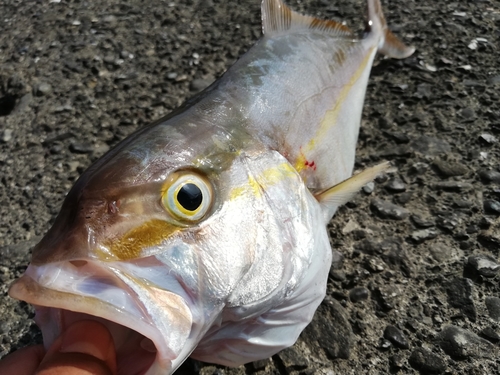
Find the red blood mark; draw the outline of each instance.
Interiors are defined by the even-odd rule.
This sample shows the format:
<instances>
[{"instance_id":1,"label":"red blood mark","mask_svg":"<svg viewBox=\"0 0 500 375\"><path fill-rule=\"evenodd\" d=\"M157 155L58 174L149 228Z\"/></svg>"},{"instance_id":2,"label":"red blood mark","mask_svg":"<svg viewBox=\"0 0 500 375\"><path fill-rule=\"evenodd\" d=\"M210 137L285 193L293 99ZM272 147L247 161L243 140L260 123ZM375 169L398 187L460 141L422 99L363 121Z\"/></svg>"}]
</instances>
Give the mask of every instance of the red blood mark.
<instances>
[{"instance_id":1,"label":"red blood mark","mask_svg":"<svg viewBox=\"0 0 500 375\"><path fill-rule=\"evenodd\" d=\"M310 168L314 170L312 171L315 171L317 167L314 161L309 162L309 161L306 160L305 162L305 166Z\"/></svg>"}]
</instances>

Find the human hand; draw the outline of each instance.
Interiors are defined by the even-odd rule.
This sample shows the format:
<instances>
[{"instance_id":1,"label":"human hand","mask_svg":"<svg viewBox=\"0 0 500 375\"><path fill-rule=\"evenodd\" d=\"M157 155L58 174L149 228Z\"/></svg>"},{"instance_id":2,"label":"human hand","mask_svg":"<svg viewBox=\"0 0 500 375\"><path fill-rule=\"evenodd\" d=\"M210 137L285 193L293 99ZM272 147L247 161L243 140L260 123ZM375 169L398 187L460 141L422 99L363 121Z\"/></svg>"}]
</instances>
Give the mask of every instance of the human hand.
<instances>
[{"instance_id":1,"label":"human hand","mask_svg":"<svg viewBox=\"0 0 500 375\"><path fill-rule=\"evenodd\" d=\"M0 374L13 375L116 375L116 359L114 343L111 334L102 324L95 321L86 320L74 323L60 336L46 353L42 345L27 347L19 350L9 355L0 361Z\"/></svg>"}]
</instances>

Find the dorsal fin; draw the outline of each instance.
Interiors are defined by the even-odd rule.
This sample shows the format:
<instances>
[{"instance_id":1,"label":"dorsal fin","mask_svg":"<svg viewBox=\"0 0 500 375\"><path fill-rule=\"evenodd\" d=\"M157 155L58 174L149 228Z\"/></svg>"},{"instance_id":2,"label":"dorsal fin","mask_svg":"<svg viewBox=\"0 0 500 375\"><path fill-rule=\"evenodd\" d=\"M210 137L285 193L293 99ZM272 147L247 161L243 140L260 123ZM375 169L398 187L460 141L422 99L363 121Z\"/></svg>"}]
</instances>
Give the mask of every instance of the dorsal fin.
<instances>
[{"instance_id":1,"label":"dorsal fin","mask_svg":"<svg viewBox=\"0 0 500 375\"><path fill-rule=\"evenodd\" d=\"M263 0L261 5L262 19L262 27L264 35L268 37L286 32L290 30L305 29L314 29L342 36L353 36L352 31L346 26L333 20L321 20L311 16L302 15L292 10L281 0Z\"/></svg>"}]
</instances>

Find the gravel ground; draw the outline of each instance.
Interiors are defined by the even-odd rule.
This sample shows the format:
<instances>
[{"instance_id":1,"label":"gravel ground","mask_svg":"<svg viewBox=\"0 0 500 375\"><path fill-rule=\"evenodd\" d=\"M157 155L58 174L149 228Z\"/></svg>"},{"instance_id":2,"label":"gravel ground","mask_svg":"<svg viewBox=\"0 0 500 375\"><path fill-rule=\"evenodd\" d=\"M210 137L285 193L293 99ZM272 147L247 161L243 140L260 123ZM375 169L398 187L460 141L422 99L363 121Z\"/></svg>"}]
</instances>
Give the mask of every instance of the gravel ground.
<instances>
[{"instance_id":1,"label":"gravel ground","mask_svg":"<svg viewBox=\"0 0 500 375\"><path fill-rule=\"evenodd\" d=\"M332 266L326 299L296 345L269 359L233 369L204 365L189 359L178 372L188 374L499 374L500 310L499 263L500 235L500 103L500 2L494 0L466 1L394 0L383 6L391 28L418 51L405 61L377 59L371 75L358 147L357 168L391 159L398 171L378 179L338 212L330 225L332 244L344 257ZM0 288L0 356L41 339L30 307L7 297L7 286L22 273L29 261L29 251L55 218L65 193L88 165L135 129L163 116L215 79L256 41L260 34L259 0L249 0L241 4L222 0L148 1L26 1L0 0ZM346 20L355 30L363 27L364 1L305 0L289 2L294 9L327 18Z\"/></svg>"}]
</instances>

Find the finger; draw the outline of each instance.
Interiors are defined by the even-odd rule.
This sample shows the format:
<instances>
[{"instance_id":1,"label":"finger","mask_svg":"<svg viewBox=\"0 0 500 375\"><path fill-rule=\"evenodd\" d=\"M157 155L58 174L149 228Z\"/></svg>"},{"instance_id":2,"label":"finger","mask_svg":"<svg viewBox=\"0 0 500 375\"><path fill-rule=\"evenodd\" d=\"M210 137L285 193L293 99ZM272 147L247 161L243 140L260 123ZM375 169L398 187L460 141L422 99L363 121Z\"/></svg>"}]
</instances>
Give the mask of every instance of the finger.
<instances>
[{"instance_id":1,"label":"finger","mask_svg":"<svg viewBox=\"0 0 500 375\"><path fill-rule=\"evenodd\" d=\"M71 375L90 374L97 375L112 374L116 373L116 363L114 343L111 335L105 326L98 322L87 320L77 322L70 326L53 344L49 349L39 368L37 374L42 375L53 375L60 374Z\"/></svg>"},{"instance_id":2,"label":"finger","mask_svg":"<svg viewBox=\"0 0 500 375\"><path fill-rule=\"evenodd\" d=\"M0 374L32 375L38 367L44 356L45 352L43 345L37 345L20 349L2 359L0 362Z\"/></svg>"},{"instance_id":3,"label":"finger","mask_svg":"<svg viewBox=\"0 0 500 375\"><path fill-rule=\"evenodd\" d=\"M105 362L89 354L77 353L58 353L46 361L45 360L36 373L36 375L115 375L110 369Z\"/></svg>"}]
</instances>

